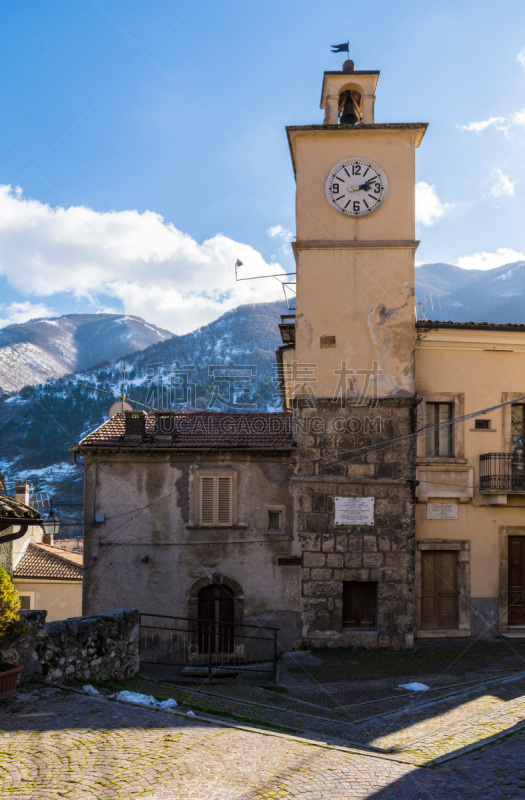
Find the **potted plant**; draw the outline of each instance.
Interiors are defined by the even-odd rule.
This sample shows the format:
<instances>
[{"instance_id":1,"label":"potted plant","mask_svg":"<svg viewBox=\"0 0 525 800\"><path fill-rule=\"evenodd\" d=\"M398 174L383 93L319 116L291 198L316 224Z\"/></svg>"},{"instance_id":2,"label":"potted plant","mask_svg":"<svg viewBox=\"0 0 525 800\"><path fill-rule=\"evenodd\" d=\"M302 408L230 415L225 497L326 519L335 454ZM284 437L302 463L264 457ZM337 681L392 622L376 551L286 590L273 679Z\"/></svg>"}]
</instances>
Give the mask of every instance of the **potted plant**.
<instances>
[{"instance_id":1,"label":"potted plant","mask_svg":"<svg viewBox=\"0 0 525 800\"><path fill-rule=\"evenodd\" d=\"M11 643L27 630L27 625L19 616L20 603L18 595L9 576L5 570L0 567L0 650ZM10 697L15 693L19 675L23 669L20 665L5 663L0 660L0 700Z\"/></svg>"}]
</instances>

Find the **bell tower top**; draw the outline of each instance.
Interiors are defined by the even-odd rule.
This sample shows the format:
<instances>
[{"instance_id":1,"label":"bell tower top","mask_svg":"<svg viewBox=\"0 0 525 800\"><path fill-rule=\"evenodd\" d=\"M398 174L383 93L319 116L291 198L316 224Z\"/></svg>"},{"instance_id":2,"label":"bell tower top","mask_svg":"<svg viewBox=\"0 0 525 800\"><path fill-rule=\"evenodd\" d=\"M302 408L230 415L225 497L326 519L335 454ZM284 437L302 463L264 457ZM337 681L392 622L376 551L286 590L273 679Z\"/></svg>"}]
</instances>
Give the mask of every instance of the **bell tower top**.
<instances>
[{"instance_id":1,"label":"bell tower top","mask_svg":"<svg viewBox=\"0 0 525 800\"><path fill-rule=\"evenodd\" d=\"M354 124L359 123L374 124L374 114L375 92L380 73L376 71L355 71L353 62L348 60L344 63L342 71L324 71L324 76L320 107L325 110L324 125L332 125L337 123L341 112L341 124Z\"/></svg>"}]
</instances>

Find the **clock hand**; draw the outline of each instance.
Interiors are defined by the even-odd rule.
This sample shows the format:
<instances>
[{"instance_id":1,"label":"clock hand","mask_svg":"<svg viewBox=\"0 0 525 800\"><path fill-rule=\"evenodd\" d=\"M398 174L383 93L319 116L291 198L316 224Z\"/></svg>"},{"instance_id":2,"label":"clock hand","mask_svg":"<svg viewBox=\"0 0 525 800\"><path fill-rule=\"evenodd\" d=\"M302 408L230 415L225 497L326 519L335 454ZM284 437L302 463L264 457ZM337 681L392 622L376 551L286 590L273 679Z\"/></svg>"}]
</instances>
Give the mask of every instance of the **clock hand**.
<instances>
[{"instance_id":1,"label":"clock hand","mask_svg":"<svg viewBox=\"0 0 525 800\"><path fill-rule=\"evenodd\" d=\"M375 177L370 179L361 185L357 187L359 190L363 190L368 191L370 187L370 184L375 182L377 180L377 176Z\"/></svg>"},{"instance_id":2,"label":"clock hand","mask_svg":"<svg viewBox=\"0 0 525 800\"><path fill-rule=\"evenodd\" d=\"M370 189L370 185L377 181L379 177L375 176L375 177L371 178L364 183L363 184L347 188L348 193L351 193L362 190L368 191Z\"/></svg>"}]
</instances>

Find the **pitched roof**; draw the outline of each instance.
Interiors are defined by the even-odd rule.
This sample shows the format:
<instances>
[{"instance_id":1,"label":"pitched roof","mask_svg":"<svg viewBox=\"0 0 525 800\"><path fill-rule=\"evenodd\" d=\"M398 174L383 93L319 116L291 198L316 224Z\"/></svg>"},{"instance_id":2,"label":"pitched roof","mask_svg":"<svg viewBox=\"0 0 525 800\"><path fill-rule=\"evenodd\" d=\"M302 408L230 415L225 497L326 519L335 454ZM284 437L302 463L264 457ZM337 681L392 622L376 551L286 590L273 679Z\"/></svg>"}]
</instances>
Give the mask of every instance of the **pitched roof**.
<instances>
[{"instance_id":1,"label":"pitched roof","mask_svg":"<svg viewBox=\"0 0 525 800\"><path fill-rule=\"evenodd\" d=\"M222 448L288 449L293 447L292 414L287 412L269 413L229 413L196 411L192 412L120 412L88 435L80 443L77 449L103 447L147 450L151 449Z\"/></svg>"},{"instance_id":2,"label":"pitched roof","mask_svg":"<svg viewBox=\"0 0 525 800\"><path fill-rule=\"evenodd\" d=\"M37 510L23 503L0 492L0 518L13 518L13 523L21 519L29 520L40 521L40 516Z\"/></svg>"},{"instance_id":3,"label":"pitched roof","mask_svg":"<svg viewBox=\"0 0 525 800\"><path fill-rule=\"evenodd\" d=\"M525 331L525 325L517 323L502 323L480 322L465 322L443 321L420 320L416 322L416 328L427 328L458 329L463 328L465 329L505 331L515 331L520 332Z\"/></svg>"},{"instance_id":4,"label":"pitched roof","mask_svg":"<svg viewBox=\"0 0 525 800\"><path fill-rule=\"evenodd\" d=\"M70 581L82 581L83 554L69 552L62 549L40 543L31 542L14 571L14 578L59 580Z\"/></svg>"}]
</instances>

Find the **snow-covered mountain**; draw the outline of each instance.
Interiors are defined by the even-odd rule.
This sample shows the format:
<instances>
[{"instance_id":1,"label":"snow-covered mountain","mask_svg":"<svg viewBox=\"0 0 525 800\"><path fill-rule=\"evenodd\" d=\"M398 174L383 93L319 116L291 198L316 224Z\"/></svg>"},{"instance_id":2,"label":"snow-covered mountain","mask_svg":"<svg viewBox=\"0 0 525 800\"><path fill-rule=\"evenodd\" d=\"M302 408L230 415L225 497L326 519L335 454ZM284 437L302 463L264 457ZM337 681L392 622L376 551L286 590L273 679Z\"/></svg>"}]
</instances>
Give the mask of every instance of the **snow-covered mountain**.
<instances>
[{"instance_id":1,"label":"snow-covered mountain","mask_svg":"<svg viewBox=\"0 0 525 800\"><path fill-rule=\"evenodd\" d=\"M113 314L71 314L49 319L34 320L26 323L10 325L0 329L0 392L9 393L19 391L22 387L36 385L50 379L55 379L79 370L89 369L105 361L113 361L134 352L143 350L153 344L170 338L174 335L137 317Z\"/></svg>"},{"instance_id":2,"label":"snow-covered mountain","mask_svg":"<svg viewBox=\"0 0 525 800\"><path fill-rule=\"evenodd\" d=\"M435 320L464 322L525 323L525 261L520 261L489 270L468 270L442 263L424 265L416 268L416 301L422 304L418 308L418 317Z\"/></svg>"},{"instance_id":3,"label":"snow-covered mountain","mask_svg":"<svg viewBox=\"0 0 525 800\"><path fill-rule=\"evenodd\" d=\"M235 411L248 410L280 410L280 396L275 367L275 350L281 343L278 325L281 313L286 313L286 304L277 302L242 306L227 313L214 322L184 336L170 337L126 358L126 393L139 409L145 406L164 407L196 407ZM16 393L0 397L0 417L3 421L0 437L0 472L4 473L8 487L12 490L17 480L31 480L37 491L44 491L62 501L82 502L82 470L74 466L68 449L86 433L104 421L112 404L121 394L121 374L118 368L120 359L116 362L105 364L33 386L27 386Z\"/></svg>"}]
</instances>

